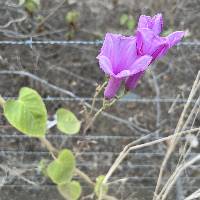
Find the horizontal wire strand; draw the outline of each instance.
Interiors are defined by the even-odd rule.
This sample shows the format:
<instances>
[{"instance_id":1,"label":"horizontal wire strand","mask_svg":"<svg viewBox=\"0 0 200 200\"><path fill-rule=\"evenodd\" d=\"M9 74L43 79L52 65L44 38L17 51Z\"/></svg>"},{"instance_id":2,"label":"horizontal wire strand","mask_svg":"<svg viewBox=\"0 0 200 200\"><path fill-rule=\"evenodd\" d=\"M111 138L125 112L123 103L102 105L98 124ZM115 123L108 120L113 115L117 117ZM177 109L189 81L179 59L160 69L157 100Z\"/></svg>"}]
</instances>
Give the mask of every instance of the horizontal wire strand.
<instances>
[{"instance_id":1,"label":"horizontal wire strand","mask_svg":"<svg viewBox=\"0 0 200 200\"><path fill-rule=\"evenodd\" d=\"M115 181L121 179L123 180L121 181L122 183L124 179L127 180L137 180L141 181L138 179L147 179L151 180L153 179L157 179L157 176L142 176L144 177L138 176L131 176L127 177L121 176L116 176L112 177L110 182ZM183 176L180 178L185 179L187 179L200 180L200 177L190 176L191 177L187 176ZM40 175L33 176L29 175L26 175L25 177L30 179L32 180L38 177L40 177ZM0 176L0 179L4 177L5 176ZM97 177L90 177L95 179Z\"/></svg>"},{"instance_id":2,"label":"horizontal wire strand","mask_svg":"<svg viewBox=\"0 0 200 200\"><path fill-rule=\"evenodd\" d=\"M27 40L8 40L0 41L0 45L26 45L30 46L35 45L97 45L97 46L102 44L104 42L101 40L88 41L86 40L74 40L69 41L63 40L32 40L32 38L31 38ZM177 45L178 46L200 46L200 41L190 41L186 42L182 42Z\"/></svg>"},{"instance_id":3,"label":"horizontal wire strand","mask_svg":"<svg viewBox=\"0 0 200 200\"><path fill-rule=\"evenodd\" d=\"M40 189L38 190L49 188L53 188L57 189L57 186L52 184L40 185L39 184L34 186L33 185L23 184L25 185L19 184L21 185L17 184L12 184L10 185L5 185L2 187L17 187L24 188L37 189L35 190ZM154 186L135 186L132 184L125 184L126 186L130 186L134 189L142 189L146 190L147 189L153 189L156 187ZM200 187L196 186L197 187L193 186L189 186L191 187L185 187L186 190L186 188L189 189L187 188L192 189L197 189ZM91 189L91 188L86 186L82 186L82 188L86 188Z\"/></svg>"},{"instance_id":4,"label":"horizontal wire strand","mask_svg":"<svg viewBox=\"0 0 200 200\"><path fill-rule=\"evenodd\" d=\"M125 98L118 99L118 102L123 102L127 103L131 102L144 103L154 103L158 102L163 103L174 103L172 102L179 103L185 103L189 100L188 99L180 98L179 99L175 98L167 98L169 97L163 98L137 98L139 97L133 98L129 98L123 97ZM93 101L93 98L91 97L58 97L54 97L48 96L50 97L43 97L42 99L45 101L80 101L78 102L85 101ZM17 99L17 97L2 97L7 100L12 99ZM95 101L103 101L103 98L96 98ZM194 99L188 102L193 103L194 103L198 100Z\"/></svg>"},{"instance_id":5,"label":"horizontal wire strand","mask_svg":"<svg viewBox=\"0 0 200 200\"><path fill-rule=\"evenodd\" d=\"M17 154L21 155L20 154L32 155L36 154L35 155L47 155L51 154L47 151L31 151L15 150L0 150L0 155L5 153L6 154L14 154L19 155ZM130 152L130 155L133 156L145 156L143 155L150 156L156 155L160 156L165 155L165 153L153 152L149 153L151 152ZM80 154L80 156L83 155L91 156L94 155L117 155L121 152L99 152L95 151L97 152L84 152ZM198 153L193 153L195 152L191 153L188 155L193 156L200 154ZM176 154L174 155L178 155L180 154Z\"/></svg>"}]
</instances>

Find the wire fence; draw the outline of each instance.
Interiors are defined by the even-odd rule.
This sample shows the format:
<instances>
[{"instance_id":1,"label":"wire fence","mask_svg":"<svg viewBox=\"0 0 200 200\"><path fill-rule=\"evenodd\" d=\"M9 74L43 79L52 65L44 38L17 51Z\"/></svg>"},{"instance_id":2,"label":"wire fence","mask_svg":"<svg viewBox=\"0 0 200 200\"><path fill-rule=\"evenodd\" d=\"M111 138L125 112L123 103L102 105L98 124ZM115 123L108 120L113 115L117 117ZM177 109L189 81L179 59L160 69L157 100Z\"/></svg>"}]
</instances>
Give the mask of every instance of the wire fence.
<instances>
[{"instance_id":1,"label":"wire fence","mask_svg":"<svg viewBox=\"0 0 200 200\"><path fill-rule=\"evenodd\" d=\"M128 97L123 97L125 98L118 99L118 102L122 102L127 103L131 102L144 103L158 103L156 102L163 103L185 103L187 102L194 103L198 100L196 99L195 99L188 101L187 99L183 98L171 98L167 97L159 98L139 98L133 94L133 96L132 98ZM48 97L42 97L43 101L51 102L58 101L67 101L65 102L75 101L79 102L84 101L89 101L89 102L93 101L93 98L91 97L57 97L50 96ZM13 99L17 99L17 97L2 97L6 100ZM105 99L103 98L97 98L94 100L98 102L101 102Z\"/></svg>"},{"instance_id":2,"label":"wire fence","mask_svg":"<svg viewBox=\"0 0 200 200\"><path fill-rule=\"evenodd\" d=\"M10 40L0 41L0 45L26 45L32 47L34 45L95 45L97 46L102 45L103 41L104 40L96 40L92 41L82 40L74 40L69 41L65 40L33 40L31 37L30 39L24 40ZM200 46L200 41L196 40L197 41L193 40L195 41L189 41L181 42L176 46L189 46L193 47Z\"/></svg>"},{"instance_id":3,"label":"wire fence","mask_svg":"<svg viewBox=\"0 0 200 200\"><path fill-rule=\"evenodd\" d=\"M101 40L90 41L80 40L75 41L55 40L34 40L32 38L25 40L17 40L19 41L10 40L0 41L0 45L23 45L27 46L31 48L35 45L61 45L66 46L75 45L98 46L102 45L103 41ZM128 103L132 102L143 103L186 103L188 100L184 98L163 97L143 98L133 94L133 96L127 96L118 100L119 102ZM48 135L47 138L56 139L62 139L71 138L75 139L96 140L102 139L103 140L107 140L106 143L115 140L128 140L132 141L139 138L128 136L114 136L106 134L102 135L96 133L96 135L84 136L80 135L71 137L63 135ZM48 156L49 152L43 150L31 151L26 150L22 149L11 149L0 147L0 157L9 155L18 156ZM78 97L73 94L68 95L72 97L61 97L53 96L43 97L43 100L48 102L63 101L71 102L78 101L76 102L86 101L90 102L94 99L91 97ZM142 152L131 152L129 156L134 158L137 157L141 159L145 156L152 157L163 157L165 153L158 150L152 152L148 151ZM119 152L111 151L102 151L100 152L96 151L84 152L80 155L85 156L97 156L95 157L104 156L118 156ZM135 171L133 170L131 171L136 173L139 169L142 169L148 171L152 168L153 170L160 165L137 164L133 163L132 165L128 165L126 170L135 169ZM8 133L0 135L0 140L5 139L28 139L28 137L24 135L20 135L12 133ZM182 46L194 48L200 48L200 41L185 41L177 45L177 49ZM141 176L137 177L135 176L129 177L129 180L139 180L144 181L148 179L157 179L157 176L148 177L148 174ZM139 187L131 183L126 183L131 187L135 189L148 189L152 190L155 188L149 184L140 186ZM32 188L31 184L17 184L13 183L11 184L7 183L4 187L16 187L25 188L29 187ZM94 167L89 163L78 164L78 166L88 168ZM42 189L56 187L51 184L42 184ZM109 164L103 164L99 165L93 160L94 164L101 168L105 167L109 168ZM185 177L181 177L181 180L191 178L193 181L200 178L187 176ZM195 104L197 101L197 99L193 99L189 102ZM6 99L15 99L18 97L3 97ZM103 101L103 98L96 98L96 101ZM196 189L199 187L191 186L188 188L192 189ZM194 152L189 155L194 156L198 154ZM44 81L39 82L49 85L50 84ZM118 176L116 179L123 178ZM35 176L30 178L34 180ZM54 87L52 84L51 86L53 89ZM67 96L68 94L66 91L65 93ZM40 80L35 78L34 80ZM39 184L39 190L41 187ZM34 187L35 190L38 187Z\"/></svg>"}]
</instances>

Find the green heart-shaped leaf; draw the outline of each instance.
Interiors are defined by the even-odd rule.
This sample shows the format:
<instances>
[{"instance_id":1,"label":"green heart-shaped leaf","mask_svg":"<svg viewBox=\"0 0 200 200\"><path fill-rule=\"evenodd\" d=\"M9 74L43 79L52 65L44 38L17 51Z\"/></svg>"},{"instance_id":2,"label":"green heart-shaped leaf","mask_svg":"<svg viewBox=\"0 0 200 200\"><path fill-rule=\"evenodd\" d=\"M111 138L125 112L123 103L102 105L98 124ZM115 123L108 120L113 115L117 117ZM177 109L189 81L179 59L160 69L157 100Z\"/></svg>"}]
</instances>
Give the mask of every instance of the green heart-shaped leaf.
<instances>
[{"instance_id":1,"label":"green heart-shaped leaf","mask_svg":"<svg viewBox=\"0 0 200 200\"><path fill-rule=\"evenodd\" d=\"M81 123L80 122L73 113L68 110L61 108L62 109L58 109L56 113L57 119L57 128L62 132L66 134L71 134L69 135L75 134L79 132Z\"/></svg>"},{"instance_id":2,"label":"green heart-shaped leaf","mask_svg":"<svg viewBox=\"0 0 200 200\"><path fill-rule=\"evenodd\" d=\"M80 183L76 181L73 181L62 185L58 185L58 190L63 197L67 200L76 200L80 197L82 190Z\"/></svg>"},{"instance_id":3,"label":"green heart-shaped leaf","mask_svg":"<svg viewBox=\"0 0 200 200\"><path fill-rule=\"evenodd\" d=\"M35 90L25 87L20 90L19 94L19 98L16 100L8 100L4 105L4 114L7 119L12 126L13 126L21 132L29 136L34 137L42 137L44 136L46 132L47 114L46 108L41 97L40 96Z\"/></svg>"},{"instance_id":4,"label":"green heart-shaped leaf","mask_svg":"<svg viewBox=\"0 0 200 200\"><path fill-rule=\"evenodd\" d=\"M54 183L59 184L64 184L70 181L71 181L75 167L76 164L74 155L73 154L70 150L64 149L59 154L58 158L50 163L48 166L47 171L48 176L49 176Z\"/></svg>"}]
</instances>

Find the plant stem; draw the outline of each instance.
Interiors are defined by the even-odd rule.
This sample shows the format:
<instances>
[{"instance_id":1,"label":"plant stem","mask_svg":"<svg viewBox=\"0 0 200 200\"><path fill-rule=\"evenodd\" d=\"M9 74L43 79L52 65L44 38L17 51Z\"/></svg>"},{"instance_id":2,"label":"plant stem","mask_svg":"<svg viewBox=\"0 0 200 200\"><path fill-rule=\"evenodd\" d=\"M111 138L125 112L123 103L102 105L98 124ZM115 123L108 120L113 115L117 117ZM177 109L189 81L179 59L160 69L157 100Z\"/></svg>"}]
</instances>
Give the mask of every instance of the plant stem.
<instances>
[{"instance_id":1,"label":"plant stem","mask_svg":"<svg viewBox=\"0 0 200 200\"><path fill-rule=\"evenodd\" d=\"M94 95L91 108L90 113L91 114L92 114L95 104L97 96L99 95L107 83L107 81L104 82L104 83L96 88L96 91Z\"/></svg>"},{"instance_id":2,"label":"plant stem","mask_svg":"<svg viewBox=\"0 0 200 200\"><path fill-rule=\"evenodd\" d=\"M105 102L105 98L103 101L103 104L101 108L97 111L93 117L89 122L85 128L83 132L86 133L87 131L92 125L98 116L107 108L112 106L117 100L117 99L112 100L111 102L107 104Z\"/></svg>"},{"instance_id":3,"label":"plant stem","mask_svg":"<svg viewBox=\"0 0 200 200\"><path fill-rule=\"evenodd\" d=\"M87 175L77 168L76 167L75 172L76 174L84 179L87 183L93 187L95 186L95 183L92 181L91 180L88 175Z\"/></svg>"},{"instance_id":4,"label":"plant stem","mask_svg":"<svg viewBox=\"0 0 200 200\"><path fill-rule=\"evenodd\" d=\"M3 107L6 101L0 96L0 106Z\"/></svg>"},{"instance_id":5,"label":"plant stem","mask_svg":"<svg viewBox=\"0 0 200 200\"><path fill-rule=\"evenodd\" d=\"M54 155L58 153L58 150L45 138L40 138L41 143L45 146L52 156L54 160L55 158L56 160L56 155Z\"/></svg>"}]
</instances>

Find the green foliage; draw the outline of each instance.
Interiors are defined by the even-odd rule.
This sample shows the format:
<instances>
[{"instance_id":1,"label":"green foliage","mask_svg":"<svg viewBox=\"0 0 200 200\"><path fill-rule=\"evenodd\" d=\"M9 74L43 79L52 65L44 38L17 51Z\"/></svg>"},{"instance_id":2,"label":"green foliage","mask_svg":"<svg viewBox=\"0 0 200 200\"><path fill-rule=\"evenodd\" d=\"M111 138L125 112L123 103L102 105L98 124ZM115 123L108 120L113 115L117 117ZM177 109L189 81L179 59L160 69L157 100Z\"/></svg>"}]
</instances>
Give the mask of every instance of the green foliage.
<instances>
[{"instance_id":1,"label":"green foliage","mask_svg":"<svg viewBox=\"0 0 200 200\"><path fill-rule=\"evenodd\" d=\"M79 17L79 12L78 12L74 10L69 12L68 12L65 17L66 22L71 25L73 25L77 24Z\"/></svg>"},{"instance_id":2,"label":"green foliage","mask_svg":"<svg viewBox=\"0 0 200 200\"><path fill-rule=\"evenodd\" d=\"M24 87L19 91L19 96L17 100L8 100L4 105L4 114L10 124L16 128L16 129L25 134L32 137L42 137L45 135L46 131L47 117L47 113L46 108L40 95L34 90L30 88Z\"/></svg>"},{"instance_id":3,"label":"green foliage","mask_svg":"<svg viewBox=\"0 0 200 200\"><path fill-rule=\"evenodd\" d=\"M54 183L59 185L67 183L71 181L75 167L76 163L75 158L73 154L70 150L66 149L64 149L59 153L58 158L50 163L47 168L47 173L48 175Z\"/></svg>"},{"instance_id":4,"label":"green foliage","mask_svg":"<svg viewBox=\"0 0 200 200\"><path fill-rule=\"evenodd\" d=\"M133 16L130 16L128 21L127 24L128 29L131 31L135 28L135 24L136 24L135 20Z\"/></svg>"},{"instance_id":5,"label":"green foliage","mask_svg":"<svg viewBox=\"0 0 200 200\"><path fill-rule=\"evenodd\" d=\"M61 108L62 109L58 109L56 113L57 119L57 128L62 132L66 134L73 135L71 134L75 134L79 132L81 123L80 122L72 112L68 110Z\"/></svg>"},{"instance_id":6,"label":"green foliage","mask_svg":"<svg viewBox=\"0 0 200 200\"><path fill-rule=\"evenodd\" d=\"M40 0L19 0L19 4L24 6L30 13L32 13L36 11L40 8Z\"/></svg>"},{"instance_id":7,"label":"green foliage","mask_svg":"<svg viewBox=\"0 0 200 200\"><path fill-rule=\"evenodd\" d=\"M108 186L107 185L103 185L103 183L105 176L101 175L100 176L96 178L96 182L95 186L94 191L97 197L100 195L101 192L102 196L106 195L108 191Z\"/></svg>"},{"instance_id":8,"label":"green foliage","mask_svg":"<svg viewBox=\"0 0 200 200\"><path fill-rule=\"evenodd\" d=\"M131 15L126 14L122 14L120 18L120 25L122 26L126 26L124 27L128 28L129 31L133 31L133 30L135 27L136 22L133 16Z\"/></svg>"},{"instance_id":9,"label":"green foliage","mask_svg":"<svg viewBox=\"0 0 200 200\"><path fill-rule=\"evenodd\" d=\"M126 14L122 14L120 18L120 25L124 25L128 22L129 16Z\"/></svg>"},{"instance_id":10,"label":"green foliage","mask_svg":"<svg viewBox=\"0 0 200 200\"><path fill-rule=\"evenodd\" d=\"M79 199L80 195L81 195L82 189L80 183L76 181L73 181L65 184L59 185L57 186L58 190L63 197L67 200L75 200Z\"/></svg>"},{"instance_id":11,"label":"green foliage","mask_svg":"<svg viewBox=\"0 0 200 200\"><path fill-rule=\"evenodd\" d=\"M162 36L166 36L173 32L173 30L174 29L170 28L166 30L162 33Z\"/></svg>"},{"instance_id":12,"label":"green foliage","mask_svg":"<svg viewBox=\"0 0 200 200\"><path fill-rule=\"evenodd\" d=\"M47 174L47 170L46 170L48 165L47 162L47 160L43 159L39 162L38 168L39 172L43 174L45 176L49 176Z\"/></svg>"}]
</instances>

